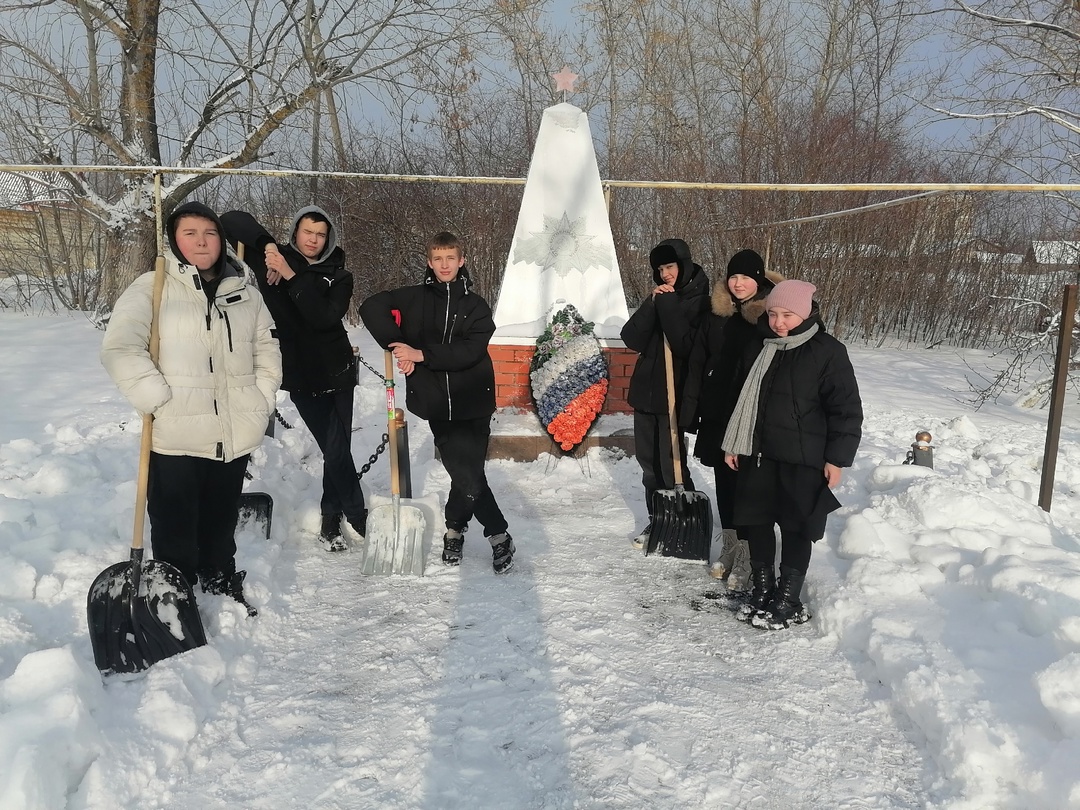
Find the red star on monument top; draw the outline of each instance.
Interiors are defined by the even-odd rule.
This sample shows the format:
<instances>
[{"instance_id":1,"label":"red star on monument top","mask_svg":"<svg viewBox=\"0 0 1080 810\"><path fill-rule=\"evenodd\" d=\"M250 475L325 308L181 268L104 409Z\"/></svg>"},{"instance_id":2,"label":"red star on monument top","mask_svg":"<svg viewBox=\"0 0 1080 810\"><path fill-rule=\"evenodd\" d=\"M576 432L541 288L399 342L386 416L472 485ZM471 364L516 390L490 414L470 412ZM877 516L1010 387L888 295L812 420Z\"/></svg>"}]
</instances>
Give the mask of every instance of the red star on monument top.
<instances>
[{"instance_id":1,"label":"red star on monument top","mask_svg":"<svg viewBox=\"0 0 1080 810\"><path fill-rule=\"evenodd\" d=\"M578 74L571 72L568 67L564 65L560 72L552 75L556 82L556 91L573 92L573 83L579 78Z\"/></svg>"}]
</instances>

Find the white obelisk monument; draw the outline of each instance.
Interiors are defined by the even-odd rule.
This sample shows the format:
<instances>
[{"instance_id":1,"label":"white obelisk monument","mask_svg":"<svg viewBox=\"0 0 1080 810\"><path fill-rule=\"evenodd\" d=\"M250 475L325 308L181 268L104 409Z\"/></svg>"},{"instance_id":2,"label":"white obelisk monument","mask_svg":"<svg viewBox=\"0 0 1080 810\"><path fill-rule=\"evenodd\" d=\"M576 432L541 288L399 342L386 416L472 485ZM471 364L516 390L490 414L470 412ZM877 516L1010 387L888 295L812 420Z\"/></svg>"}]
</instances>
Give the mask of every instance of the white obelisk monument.
<instances>
[{"instance_id":1,"label":"white obelisk monument","mask_svg":"<svg viewBox=\"0 0 1080 810\"><path fill-rule=\"evenodd\" d=\"M616 338L629 316L587 115L582 110L564 101L544 110L524 190L517 223L494 316L496 330L493 343L539 338L552 314L571 303L587 321L594 321L597 338ZM571 91L575 75L566 68L555 76L558 90Z\"/></svg>"}]
</instances>

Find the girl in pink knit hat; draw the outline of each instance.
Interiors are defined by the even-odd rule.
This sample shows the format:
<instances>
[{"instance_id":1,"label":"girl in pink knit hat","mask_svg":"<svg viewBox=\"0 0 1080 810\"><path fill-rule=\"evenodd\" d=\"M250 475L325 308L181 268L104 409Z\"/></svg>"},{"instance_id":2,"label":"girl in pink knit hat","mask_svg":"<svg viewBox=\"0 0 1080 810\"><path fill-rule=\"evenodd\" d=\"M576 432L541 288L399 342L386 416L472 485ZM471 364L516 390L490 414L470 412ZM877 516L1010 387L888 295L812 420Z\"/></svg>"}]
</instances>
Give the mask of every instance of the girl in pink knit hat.
<instances>
[{"instance_id":1,"label":"girl in pink knit hat","mask_svg":"<svg viewBox=\"0 0 1080 810\"><path fill-rule=\"evenodd\" d=\"M823 536L827 515L841 506L831 491L840 483L842 468L851 465L860 442L863 414L858 386L845 346L826 332L813 296L816 286L802 280L784 280L777 284L766 299L766 314L758 323L762 341L743 356L737 378L743 384L722 444L728 466L738 471L734 520L749 543L752 587L750 598L736 617L759 627L776 630L807 621L811 617L800 598L814 543ZM782 550L777 580L775 526L780 528Z\"/></svg>"}]
</instances>

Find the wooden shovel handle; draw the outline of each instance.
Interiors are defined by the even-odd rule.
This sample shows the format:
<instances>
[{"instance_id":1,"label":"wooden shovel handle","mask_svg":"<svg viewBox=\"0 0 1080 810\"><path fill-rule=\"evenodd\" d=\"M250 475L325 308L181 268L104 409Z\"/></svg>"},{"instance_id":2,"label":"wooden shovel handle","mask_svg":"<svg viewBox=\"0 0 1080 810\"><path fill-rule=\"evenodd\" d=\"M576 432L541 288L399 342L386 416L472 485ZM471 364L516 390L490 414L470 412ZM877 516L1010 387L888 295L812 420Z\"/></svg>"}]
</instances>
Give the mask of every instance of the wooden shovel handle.
<instances>
[{"instance_id":1,"label":"wooden shovel handle","mask_svg":"<svg viewBox=\"0 0 1080 810\"><path fill-rule=\"evenodd\" d=\"M669 421L669 429L673 461L675 486L679 488L683 487L683 481L681 469L681 456L679 448L673 368L673 358L666 334L663 339L664 349Z\"/></svg>"},{"instance_id":2,"label":"wooden shovel handle","mask_svg":"<svg viewBox=\"0 0 1080 810\"><path fill-rule=\"evenodd\" d=\"M394 496L400 496L398 447L397 440L397 422L395 412L396 408L394 390L394 382L395 364L392 352L386 350L384 354L385 366L385 379L387 403L389 448L391 473L391 491Z\"/></svg>"},{"instance_id":3,"label":"wooden shovel handle","mask_svg":"<svg viewBox=\"0 0 1080 810\"><path fill-rule=\"evenodd\" d=\"M148 486L149 463L152 446L153 414L144 414L142 418L142 434L141 438L133 532L132 549L142 549ZM152 363L156 366L158 362L160 345L159 330L159 313L165 278L165 257L159 253L156 259L148 349Z\"/></svg>"}]
</instances>

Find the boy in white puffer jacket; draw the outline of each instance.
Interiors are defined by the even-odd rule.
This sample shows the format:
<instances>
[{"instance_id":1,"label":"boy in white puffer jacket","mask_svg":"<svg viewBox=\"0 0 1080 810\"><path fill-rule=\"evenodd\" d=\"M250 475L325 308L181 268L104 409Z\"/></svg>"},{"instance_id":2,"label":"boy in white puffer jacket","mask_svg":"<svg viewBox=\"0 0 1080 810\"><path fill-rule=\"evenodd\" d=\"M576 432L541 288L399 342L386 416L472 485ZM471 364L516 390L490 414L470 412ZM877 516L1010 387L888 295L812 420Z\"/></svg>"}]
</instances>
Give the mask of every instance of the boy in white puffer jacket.
<instances>
[{"instance_id":1,"label":"boy in white puffer jacket","mask_svg":"<svg viewBox=\"0 0 1080 810\"><path fill-rule=\"evenodd\" d=\"M212 209L196 201L178 206L165 224L171 255L166 255L166 278L158 315L160 350L156 366L149 351L154 273L140 275L117 300L101 348L101 362L129 402L141 413L154 415L153 442L149 468L148 506L153 557L175 566L191 584L200 579L204 591L229 595L256 613L243 596L244 571L236 571L234 537L243 482L250 452L261 444L283 372L273 321L257 289L247 286L241 269L224 254L221 221Z\"/></svg>"}]
</instances>

